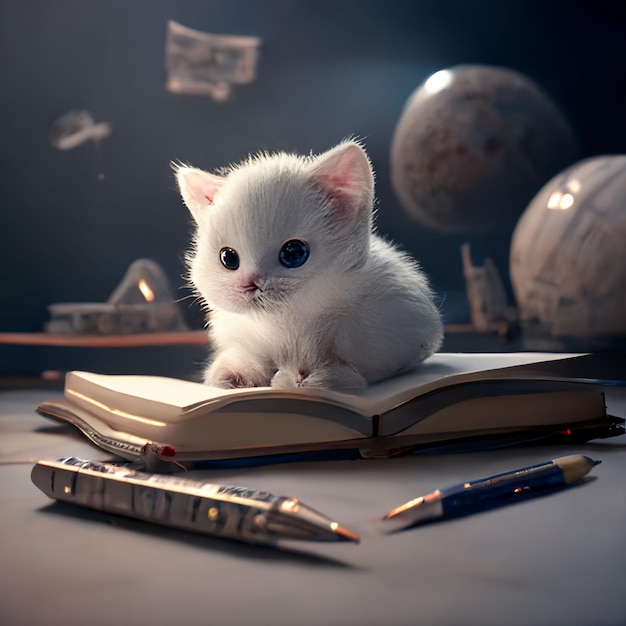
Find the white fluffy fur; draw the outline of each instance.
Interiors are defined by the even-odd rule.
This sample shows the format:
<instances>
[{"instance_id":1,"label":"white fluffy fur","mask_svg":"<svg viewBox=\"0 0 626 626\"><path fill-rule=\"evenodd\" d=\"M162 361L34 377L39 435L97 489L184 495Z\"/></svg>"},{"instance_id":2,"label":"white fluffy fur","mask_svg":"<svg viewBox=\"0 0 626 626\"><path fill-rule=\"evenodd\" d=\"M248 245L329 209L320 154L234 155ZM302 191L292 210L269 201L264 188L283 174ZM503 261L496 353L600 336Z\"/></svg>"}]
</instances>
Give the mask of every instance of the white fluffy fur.
<instances>
[{"instance_id":1,"label":"white fluffy fur","mask_svg":"<svg viewBox=\"0 0 626 626\"><path fill-rule=\"evenodd\" d=\"M183 199L197 224L192 250L188 254L189 278L210 313L210 339L215 351L205 373L205 383L223 387L257 386L298 387L302 386L361 387L412 368L437 350L442 341L442 324L426 279L415 262L373 233L374 176L367 155L359 144L350 140L317 157L302 157L286 154L260 155L232 168L226 176L218 176L190 167L178 167L176 174ZM300 239L310 246L310 258L299 268L284 268L279 262L279 251L285 240ZM239 252L240 264L238 270L225 269L220 260L220 250L226 246Z\"/></svg>"}]
</instances>

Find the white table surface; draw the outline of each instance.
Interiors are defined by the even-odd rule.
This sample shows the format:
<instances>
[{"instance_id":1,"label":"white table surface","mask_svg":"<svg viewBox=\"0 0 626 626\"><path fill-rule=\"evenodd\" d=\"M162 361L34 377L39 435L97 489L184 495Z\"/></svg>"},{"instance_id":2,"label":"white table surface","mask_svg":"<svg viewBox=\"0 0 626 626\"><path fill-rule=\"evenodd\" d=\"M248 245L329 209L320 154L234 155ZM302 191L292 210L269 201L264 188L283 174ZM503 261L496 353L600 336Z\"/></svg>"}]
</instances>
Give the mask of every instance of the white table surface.
<instances>
[{"instance_id":1,"label":"white table surface","mask_svg":"<svg viewBox=\"0 0 626 626\"><path fill-rule=\"evenodd\" d=\"M242 469L222 469L200 473L206 480L247 486L296 497L362 535L360 545L299 542L282 550L194 535L64 504L53 503L30 482L30 470L35 460L77 456L103 461L107 455L90 446L73 428L50 421L33 413L37 404L58 392L21 390L0 392L0 553L1 557L0 602L2 624L147 624L289 624L410 624L543 625L622 625L626 623L626 436L574 446L529 447L479 453L390 459L281 464ZM463 519L428 525L392 535L381 534L378 519L396 505L440 487L574 453L584 453L603 462L592 471L596 479L578 487ZM609 411L624 418L626 406L624 390L608 398Z\"/></svg>"}]
</instances>

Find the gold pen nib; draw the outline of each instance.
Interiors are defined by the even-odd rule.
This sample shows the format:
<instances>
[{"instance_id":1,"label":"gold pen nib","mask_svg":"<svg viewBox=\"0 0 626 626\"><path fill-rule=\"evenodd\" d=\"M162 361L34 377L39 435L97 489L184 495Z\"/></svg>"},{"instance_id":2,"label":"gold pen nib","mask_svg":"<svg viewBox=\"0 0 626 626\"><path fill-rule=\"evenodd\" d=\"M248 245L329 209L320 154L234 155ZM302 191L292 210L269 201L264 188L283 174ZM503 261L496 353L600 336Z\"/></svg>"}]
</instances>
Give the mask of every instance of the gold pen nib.
<instances>
[{"instance_id":1,"label":"gold pen nib","mask_svg":"<svg viewBox=\"0 0 626 626\"><path fill-rule=\"evenodd\" d=\"M434 519L443 515L443 510L441 500L441 492L438 490L423 496L413 499L391 510L383 519L385 521L391 520L405 527L413 525L417 523Z\"/></svg>"},{"instance_id":2,"label":"gold pen nib","mask_svg":"<svg viewBox=\"0 0 626 626\"><path fill-rule=\"evenodd\" d=\"M284 498L266 514L259 515L259 525L276 540L283 539L296 539L326 542L340 542L349 541L357 543L361 540L358 535L342 526L337 522L297 500L292 498Z\"/></svg>"},{"instance_id":3,"label":"gold pen nib","mask_svg":"<svg viewBox=\"0 0 626 626\"><path fill-rule=\"evenodd\" d=\"M345 541L351 541L356 543L360 543L360 536L353 532L341 526L338 523L334 522L331 525L331 530L338 536L338 540Z\"/></svg>"},{"instance_id":4,"label":"gold pen nib","mask_svg":"<svg viewBox=\"0 0 626 626\"><path fill-rule=\"evenodd\" d=\"M403 504L393 509L385 515L383 519L391 519L405 512L406 511L418 506L424 502L424 497L418 497Z\"/></svg>"}]
</instances>

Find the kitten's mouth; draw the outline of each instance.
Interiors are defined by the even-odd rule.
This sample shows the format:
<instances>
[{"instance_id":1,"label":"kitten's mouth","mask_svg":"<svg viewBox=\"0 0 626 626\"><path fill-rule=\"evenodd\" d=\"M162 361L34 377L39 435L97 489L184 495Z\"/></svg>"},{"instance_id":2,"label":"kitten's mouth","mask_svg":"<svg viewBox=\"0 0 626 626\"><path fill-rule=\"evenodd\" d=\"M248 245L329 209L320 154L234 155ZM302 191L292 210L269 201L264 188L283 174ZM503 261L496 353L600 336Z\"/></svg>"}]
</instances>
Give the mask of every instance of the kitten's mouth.
<instances>
[{"instance_id":1,"label":"kitten's mouth","mask_svg":"<svg viewBox=\"0 0 626 626\"><path fill-rule=\"evenodd\" d=\"M240 306L244 306L245 309L258 309L267 311L279 306L287 300L293 292L293 288L288 285L281 285L278 290L276 286L264 281L252 281L234 286L234 291Z\"/></svg>"},{"instance_id":2,"label":"kitten's mouth","mask_svg":"<svg viewBox=\"0 0 626 626\"><path fill-rule=\"evenodd\" d=\"M237 287L237 291L248 301L252 300L264 291L255 283L249 283Z\"/></svg>"}]
</instances>

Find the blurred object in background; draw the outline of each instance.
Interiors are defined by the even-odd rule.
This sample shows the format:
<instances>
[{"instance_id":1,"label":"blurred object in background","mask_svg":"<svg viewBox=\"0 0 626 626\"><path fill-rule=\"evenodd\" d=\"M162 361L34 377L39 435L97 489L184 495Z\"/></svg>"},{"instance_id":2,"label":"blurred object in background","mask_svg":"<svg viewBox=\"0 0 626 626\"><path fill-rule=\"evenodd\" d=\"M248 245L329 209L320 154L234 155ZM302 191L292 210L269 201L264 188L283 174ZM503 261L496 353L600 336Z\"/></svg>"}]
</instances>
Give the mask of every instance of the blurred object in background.
<instances>
[{"instance_id":1,"label":"blurred object in background","mask_svg":"<svg viewBox=\"0 0 626 626\"><path fill-rule=\"evenodd\" d=\"M121 282L105 303L65 303L53 304L48 307L52 319L46 324L46 333L59 333L107 335L161 332L183 332L189 330L176 303L164 271L156 262L148 259L139 259L132 263Z\"/></svg>"},{"instance_id":2,"label":"blurred object in background","mask_svg":"<svg viewBox=\"0 0 626 626\"><path fill-rule=\"evenodd\" d=\"M508 306L505 290L499 273L491 258L486 258L484 266L473 266L471 258L470 244L466 243L461 246L461 252L472 325L480 333L497 331L501 334L507 335L510 323L515 321L515 314L513 309Z\"/></svg>"},{"instance_id":3,"label":"blurred object in background","mask_svg":"<svg viewBox=\"0 0 626 626\"><path fill-rule=\"evenodd\" d=\"M596 157L576 163L549 181L532 201L522 216L513 234L510 261L510 276L521 320L529 324L540 324L553 336L590 337L626 337L626 155Z\"/></svg>"},{"instance_id":4,"label":"blurred object in background","mask_svg":"<svg viewBox=\"0 0 626 626\"><path fill-rule=\"evenodd\" d=\"M89 140L98 141L110 135L111 131L111 125L106 122L95 123L92 115L87 111L70 111L55 121L50 131L50 141L53 146L60 150L67 150L75 148Z\"/></svg>"},{"instance_id":5,"label":"blurred object in background","mask_svg":"<svg viewBox=\"0 0 626 626\"><path fill-rule=\"evenodd\" d=\"M396 196L410 217L429 228L446 233L486 232L501 222L516 220L535 194L553 175L580 157L573 132L554 103L538 86L525 76L510 69L476 65L463 65L439 71L429 77L410 97L396 126L391 149L391 179Z\"/></svg>"},{"instance_id":6,"label":"blurred object in background","mask_svg":"<svg viewBox=\"0 0 626 626\"><path fill-rule=\"evenodd\" d=\"M259 55L260 38L228 35L211 34L189 28L170 20L167 27L166 54L167 88L170 92L187 95L207 96L218 102L226 101L231 95L232 86L252 83L256 77L256 66Z\"/></svg>"}]
</instances>

